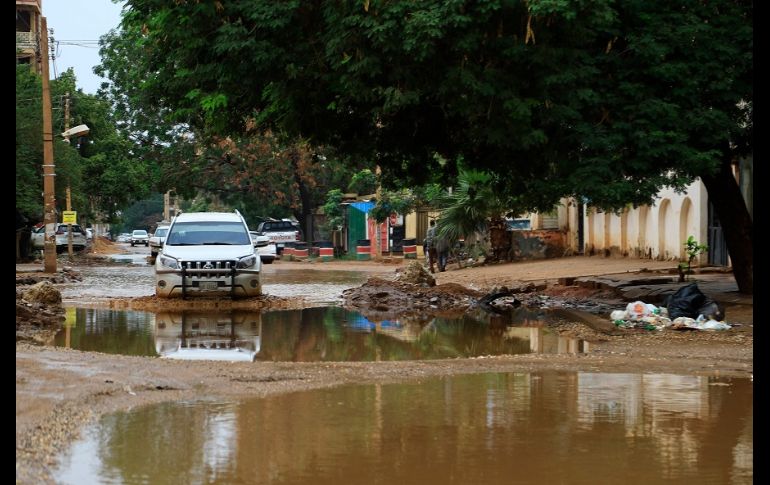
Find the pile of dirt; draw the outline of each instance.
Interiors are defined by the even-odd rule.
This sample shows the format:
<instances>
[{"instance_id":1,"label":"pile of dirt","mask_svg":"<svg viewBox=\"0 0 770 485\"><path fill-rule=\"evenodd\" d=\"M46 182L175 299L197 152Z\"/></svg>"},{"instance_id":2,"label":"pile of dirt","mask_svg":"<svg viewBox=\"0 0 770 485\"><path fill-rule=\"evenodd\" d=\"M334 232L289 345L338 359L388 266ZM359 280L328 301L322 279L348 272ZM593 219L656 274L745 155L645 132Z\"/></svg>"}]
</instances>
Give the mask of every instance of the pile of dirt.
<instances>
[{"instance_id":1,"label":"pile of dirt","mask_svg":"<svg viewBox=\"0 0 770 485\"><path fill-rule=\"evenodd\" d=\"M100 237L93 238L91 252L95 254L104 254L127 253L125 249L116 243L104 237Z\"/></svg>"},{"instance_id":2,"label":"pile of dirt","mask_svg":"<svg viewBox=\"0 0 770 485\"><path fill-rule=\"evenodd\" d=\"M61 294L50 281L42 281L28 288L16 288L16 340L47 344L51 342L60 327L60 323L65 320L63 307L61 305Z\"/></svg>"},{"instance_id":3,"label":"pile of dirt","mask_svg":"<svg viewBox=\"0 0 770 485\"><path fill-rule=\"evenodd\" d=\"M360 312L369 318L382 319L394 316L431 315L447 316L462 313L479 299L483 294L455 283L449 283L428 287L397 281L391 281L373 277L359 287L343 291L344 306Z\"/></svg>"},{"instance_id":4,"label":"pile of dirt","mask_svg":"<svg viewBox=\"0 0 770 485\"><path fill-rule=\"evenodd\" d=\"M31 303L52 304L60 304L62 300L60 291L54 287L52 283L48 281L42 281L33 285L29 288L23 291L21 296L23 300Z\"/></svg>"},{"instance_id":5,"label":"pile of dirt","mask_svg":"<svg viewBox=\"0 0 770 485\"><path fill-rule=\"evenodd\" d=\"M425 269L424 265L417 261L413 261L403 269L399 268L396 280L400 282L427 287L432 287L436 285L435 278Z\"/></svg>"}]
</instances>

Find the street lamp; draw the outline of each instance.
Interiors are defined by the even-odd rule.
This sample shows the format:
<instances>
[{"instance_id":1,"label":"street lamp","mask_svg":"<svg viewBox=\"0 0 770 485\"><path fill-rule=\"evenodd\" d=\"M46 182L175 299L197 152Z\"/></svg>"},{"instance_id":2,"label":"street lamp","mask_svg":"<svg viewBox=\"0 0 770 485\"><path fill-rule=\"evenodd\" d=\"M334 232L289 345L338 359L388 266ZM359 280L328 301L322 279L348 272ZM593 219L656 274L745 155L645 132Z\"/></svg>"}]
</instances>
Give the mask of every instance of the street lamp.
<instances>
[{"instance_id":1,"label":"street lamp","mask_svg":"<svg viewBox=\"0 0 770 485\"><path fill-rule=\"evenodd\" d=\"M84 124L81 124L65 131L61 135L69 144L69 138L75 136L85 136L89 134L90 130L88 126Z\"/></svg>"}]
</instances>

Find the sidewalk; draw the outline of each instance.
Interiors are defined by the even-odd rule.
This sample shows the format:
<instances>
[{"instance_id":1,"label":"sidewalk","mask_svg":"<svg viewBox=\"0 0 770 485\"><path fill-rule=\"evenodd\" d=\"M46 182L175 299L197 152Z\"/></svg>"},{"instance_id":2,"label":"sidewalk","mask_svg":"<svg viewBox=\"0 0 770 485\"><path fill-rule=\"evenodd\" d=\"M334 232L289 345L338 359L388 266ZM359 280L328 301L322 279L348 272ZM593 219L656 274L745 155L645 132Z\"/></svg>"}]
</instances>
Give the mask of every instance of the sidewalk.
<instances>
[{"instance_id":1,"label":"sidewalk","mask_svg":"<svg viewBox=\"0 0 770 485\"><path fill-rule=\"evenodd\" d=\"M672 294L682 287L696 282L700 291L716 301L722 303L749 305L753 306L753 295L740 294L732 273L692 274L688 282L679 283L677 275L663 276L648 276L641 274L619 274L576 278L574 284L583 287L613 290L620 297L627 301L641 300L647 303L659 304L663 302L666 296Z\"/></svg>"}]
</instances>

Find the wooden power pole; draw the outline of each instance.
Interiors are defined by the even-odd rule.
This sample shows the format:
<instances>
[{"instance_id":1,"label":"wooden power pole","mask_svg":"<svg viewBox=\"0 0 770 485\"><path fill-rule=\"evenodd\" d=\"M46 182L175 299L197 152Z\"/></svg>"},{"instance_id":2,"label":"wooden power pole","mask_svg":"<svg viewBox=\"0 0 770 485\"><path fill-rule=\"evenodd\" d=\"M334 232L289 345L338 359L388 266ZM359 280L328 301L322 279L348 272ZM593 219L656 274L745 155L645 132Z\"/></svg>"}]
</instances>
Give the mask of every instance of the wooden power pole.
<instances>
[{"instance_id":1,"label":"wooden power pole","mask_svg":"<svg viewBox=\"0 0 770 485\"><path fill-rule=\"evenodd\" d=\"M41 23L39 56L41 56L42 92L43 148L44 203L44 219L45 227L44 250L44 273L53 273L57 271L55 228L57 220L55 198L55 186L54 181L55 171L53 147L52 112L49 82L48 39L47 18L42 16Z\"/></svg>"}]
</instances>

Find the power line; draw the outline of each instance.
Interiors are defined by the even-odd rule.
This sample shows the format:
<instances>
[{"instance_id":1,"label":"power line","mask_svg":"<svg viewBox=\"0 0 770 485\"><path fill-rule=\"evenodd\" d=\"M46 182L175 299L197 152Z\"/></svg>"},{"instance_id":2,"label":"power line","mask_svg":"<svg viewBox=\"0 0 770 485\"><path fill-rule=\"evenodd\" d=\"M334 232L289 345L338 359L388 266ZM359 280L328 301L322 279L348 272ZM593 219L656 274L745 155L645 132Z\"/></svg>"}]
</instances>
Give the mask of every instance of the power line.
<instances>
[{"instance_id":1,"label":"power line","mask_svg":"<svg viewBox=\"0 0 770 485\"><path fill-rule=\"evenodd\" d=\"M73 46L88 48L99 48L99 46L97 45L88 45L77 43L71 43L59 41L58 44L62 45Z\"/></svg>"}]
</instances>

